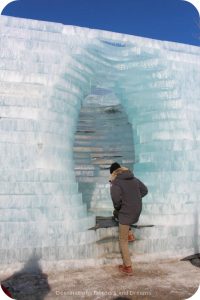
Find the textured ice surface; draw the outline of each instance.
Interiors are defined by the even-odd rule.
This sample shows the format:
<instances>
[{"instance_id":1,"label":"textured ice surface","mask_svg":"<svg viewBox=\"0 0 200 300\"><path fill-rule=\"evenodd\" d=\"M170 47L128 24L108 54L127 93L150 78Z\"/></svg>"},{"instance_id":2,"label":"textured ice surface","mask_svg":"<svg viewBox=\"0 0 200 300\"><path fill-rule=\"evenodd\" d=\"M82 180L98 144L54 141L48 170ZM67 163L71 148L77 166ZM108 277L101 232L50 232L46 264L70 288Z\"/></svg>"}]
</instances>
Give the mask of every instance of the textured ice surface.
<instances>
[{"instance_id":1,"label":"textured ice surface","mask_svg":"<svg viewBox=\"0 0 200 300\"><path fill-rule=\"evenodd\" d=\"M113 210L113 206L110 195L110 185L108 181L109 175L109 167L112 162L117 160L121 165L125 165L132 170L134 159L133 132L131 124L128 120L127 114L124 112L123 108L116 99L112 98L112 94L110 92L108 97L102 96L103 89L98 89L99 96L94 94L86 99L83 104L79 115L79 119L75 136L74 151L74 157L76 178L79 183L79 190L82 194L83 198L83 202L87 204L88 210L100 215L111 215ZM107 101L107 97L111 102ZM105 102L102 104L102 99Z\"/></svg>"},{"instance_id":2,"label":"textured ice surface","mask_svg":"<svg viewBox=\"0 0 200 300\"><path fill-rule=\"evenodd\" d=\"M45 260L56 260L94 257L105 254L108 249L115 251L115 242L99 245L94 242L102 236L86 229L94 225L95 217L88 215L76 182L73 148L81 106L98 104L104 106L121 105L133 130L131 141L134 145L134 151L128 159L134 161L133 167L135 175L143 180L149 186L149 194L144 200L144 209L139 223L153 223L156 227L138 232L138 240L132 247L133 252L142 253L194 253L199 252L199 214L200 170L199 158L200 152L200 51L198 47L154 40L121 34L39 21L0 16L0 217L0 263L21 262L27 260L34 254ZM93 199L93 208L101 208L101 203L108 203L107 183L101 187L102 199ZM125 150L128 137L125 132L118 132L119 138ZM92 188L98 190L93 173L86 173L92 177ZM107 170L100 175L107 176ZM92 144L94 149L98 144ZM113 233L108 230L107 235Z\"/></svg>"}]
</instances>

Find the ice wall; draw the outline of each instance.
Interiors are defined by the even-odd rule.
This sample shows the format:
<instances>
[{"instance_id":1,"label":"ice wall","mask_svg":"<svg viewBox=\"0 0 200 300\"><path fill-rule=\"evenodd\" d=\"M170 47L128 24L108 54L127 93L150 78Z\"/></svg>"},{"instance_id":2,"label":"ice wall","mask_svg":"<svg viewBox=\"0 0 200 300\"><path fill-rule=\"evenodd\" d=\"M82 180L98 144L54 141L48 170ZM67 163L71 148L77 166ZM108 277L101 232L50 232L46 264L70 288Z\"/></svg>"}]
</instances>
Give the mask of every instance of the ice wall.
<instances>
[{"instance_id":1,"label":"ice wall","mask_svg":"<svg viewBox=\"0 0 200 300\"><path fill-rule=\"evenodd\" d=\"M112 90L123 107L133 128L134 154L134 173L149 186L149 194L144 200L144 209L140 222L157 225L150 230L147 229L138 233L139 240L132 247L133 252L144 253L188 253L199 252L199 192L200 168L197 160L200 153L199 114L200 89L199 84L200 49L196 47L101 31L32 20L29 20L0 16L0 131L0 157L1 161L0 182L0 242L1 264L27 260L33 253L38 255L44 260L55 260L94 257L104 252L104 248L99 250L95 242L99 235L86 229L94 224L94 216L87 215L87 210L78 191L78 185L75 178L73 156L74 137L81 107L89 94L92 86Z\"/></svg>"},{"instance_id":2,"label":"ice wall","mask_svg":"<svg viewBox=\"0 0 200 300\"><path fill-rule=\"evenodd\" d=\"M78 193L78 185L75 180L73 160L73 146L74 134L82 95L87 89L87 79L82 73L82 66L70 56L70 49L66 39L62 40L63 25L24 20L20 20L13 18L1 17L0 70L0 92L1 114L0 125L1 131L0 138L1 160L0 183L0 243L1 263L10 263L28 260L33 254L45 260L56 260L92 257L94 250L91 245L95 240L94 233L86 230L94 224L94 216L87 216L87 210L82 201L82 195Z\"/></svg>"}]
</instances>

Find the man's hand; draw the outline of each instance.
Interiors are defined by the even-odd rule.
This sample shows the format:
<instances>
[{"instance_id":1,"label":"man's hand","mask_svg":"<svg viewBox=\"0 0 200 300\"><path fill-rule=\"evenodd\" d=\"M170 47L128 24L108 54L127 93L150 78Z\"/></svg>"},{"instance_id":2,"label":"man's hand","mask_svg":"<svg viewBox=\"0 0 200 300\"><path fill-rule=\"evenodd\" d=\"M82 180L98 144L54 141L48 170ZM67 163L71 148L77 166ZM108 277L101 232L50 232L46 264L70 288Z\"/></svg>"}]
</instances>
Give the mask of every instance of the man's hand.
<instances>
[{"instance_id":1,"label":"man's hand","mask_svg":"<svg viewBox=\"0 0 200 300\"><path fill-rule=\"evenodd\" d=\"M118 219L118 215L119 211L115 209L114 208L113 215L115 219Z\"/></svg>"}]
</instances>

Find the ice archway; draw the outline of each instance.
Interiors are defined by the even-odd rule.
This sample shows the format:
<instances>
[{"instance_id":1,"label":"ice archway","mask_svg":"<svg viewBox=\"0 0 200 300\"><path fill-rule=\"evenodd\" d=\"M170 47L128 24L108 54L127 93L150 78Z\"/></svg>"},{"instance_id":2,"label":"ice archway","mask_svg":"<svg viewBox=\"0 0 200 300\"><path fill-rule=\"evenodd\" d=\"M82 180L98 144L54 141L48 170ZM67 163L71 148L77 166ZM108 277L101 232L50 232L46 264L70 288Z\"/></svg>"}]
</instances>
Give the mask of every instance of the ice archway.
<instances>
[{"instance_id":1,"label":"ice archway","mask_svg":"<svg viewBox=\"0 0 200 300\"><path fill-rule=\"evenodd\" d=\"M150 230L146 229L138 233L138 240L132 247L132 252L171 256L175 254L184 255L199 251L199 203L200 181L198 158L200 153L199 116L200 89L198 84L200 77L200 51L197 47L153 40L120 34L38 21L0 16L1 32L0 95L1 113L0 126L1 130L0 141L1 164L0 179L0 223L1 231L0 250L2 264L26 261L34 253L40 256L43 261L53 261L105 257L107 248L95 242L107 234L113 234L113 230L97 233L86 230L94 224L94 215L88 215L75 178L73 155L74 138L81 108L93 87L111 91L126 113L133 130L134 152L134 172L149 186L149 196L145 199L141 223L152 223L157 226ZM109 242L111 252L116 250L117 246L111 238ZM106 105L115 98L104 97Z\"/></svg>"}]
</instances>

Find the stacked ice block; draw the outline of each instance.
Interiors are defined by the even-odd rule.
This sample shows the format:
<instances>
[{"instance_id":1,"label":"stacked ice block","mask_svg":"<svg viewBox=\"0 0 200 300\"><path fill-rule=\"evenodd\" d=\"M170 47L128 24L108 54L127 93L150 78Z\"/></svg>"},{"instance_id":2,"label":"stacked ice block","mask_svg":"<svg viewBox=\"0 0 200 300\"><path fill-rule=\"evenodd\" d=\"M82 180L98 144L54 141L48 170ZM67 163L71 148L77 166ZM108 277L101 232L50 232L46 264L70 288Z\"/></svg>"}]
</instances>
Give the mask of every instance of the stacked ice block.
<instances>
[{"instance_id":1,"label":"stacked ice block","mask_svg":"<svg viewBox=\"0 0 200 300\"><path fill-rule=\"evenodd\" d=\"M92 257L94 251L93 247L95 239L94 233L86 230L95 223L94 216L88 216L86 206L82 201L82 196L78 191L78 185L75 178L73 159L73 147L74 135L82 94L87 90L87 83L79 65L70 55L70 46L62 33L63 25L12 18L1 17L0 84L0 101L1 107L0 118L0 158L1 162L0 179L0 242L1 264L17 262L22 262L35 255L45 260L56 260Z\"/></svg>"},{"instance_id":2,"label":"stacked ice block","mask_svg":"<svg viewBox=\"0 0 200 300\"><path fill-rule=\"evenodd\" d=\"M91 93L93 87L112 91L126 113L133 130L132 142L134 143L133 155L135 175L143 180L149 188L149 194L143 201L143 213L140 220L140 224L155 224L154 228L148 228L136 233L138 240L132 245L132 250L137 253L176 254L199 252L199 216L200 168L198 162L200 151L200 123L199 119L200 103L199 71L200 61L200 51L199 47L159 41L109 32L75 27L52 23L0 16L0 131L0 157L1 161L0 182L0 252L2 264L29 260L30 255L37 254L44 260L79 259L104 255L108 251L118 251L117 244L111 239L110 243L95 244L96 239L115 234L115 230L106 230L95 233L86 229L94 225L94 216L87 215L87 210L78 191L78 183L75 178L73 154L74 138L79 118L79 113ZM105 97L101 102L104 107L112 105L112 101ZM101 199L93 199L96 207L100 207Z\"/></svg>"}]
</instances>

